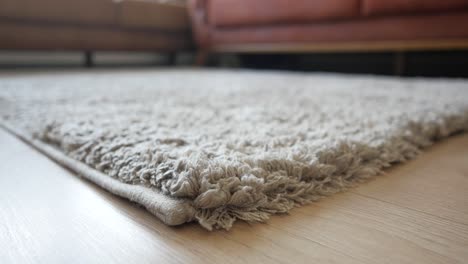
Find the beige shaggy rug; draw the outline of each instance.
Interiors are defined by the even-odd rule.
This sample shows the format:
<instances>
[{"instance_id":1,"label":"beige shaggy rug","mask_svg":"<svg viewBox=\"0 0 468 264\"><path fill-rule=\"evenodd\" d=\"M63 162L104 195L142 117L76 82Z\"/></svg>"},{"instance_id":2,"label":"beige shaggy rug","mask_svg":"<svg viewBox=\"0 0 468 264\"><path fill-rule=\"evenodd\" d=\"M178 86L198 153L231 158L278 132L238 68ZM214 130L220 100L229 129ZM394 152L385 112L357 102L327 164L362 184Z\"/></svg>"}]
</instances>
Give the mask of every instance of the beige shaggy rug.
<instances>
[{"instance_id":1,"label":"beige shaggy rug","mask_svg":"<svg viewBox=\"0 0 468 264\"><path fill-rule=\"evenodd\" d=\"M344 75L238 71L168 70L140 71L106 71L22 74L0 76L0 105L2 125L55 160L105 189L142 205L168 225L176 225L197 220L204 228L230 228L235 220L264 221L272 214L288 212L294 207L340 191L377 175L385 168L412 158L436 140L468 129L468 82L461 80L435 79L408 79Z\"/></svg>"}]
</instances>

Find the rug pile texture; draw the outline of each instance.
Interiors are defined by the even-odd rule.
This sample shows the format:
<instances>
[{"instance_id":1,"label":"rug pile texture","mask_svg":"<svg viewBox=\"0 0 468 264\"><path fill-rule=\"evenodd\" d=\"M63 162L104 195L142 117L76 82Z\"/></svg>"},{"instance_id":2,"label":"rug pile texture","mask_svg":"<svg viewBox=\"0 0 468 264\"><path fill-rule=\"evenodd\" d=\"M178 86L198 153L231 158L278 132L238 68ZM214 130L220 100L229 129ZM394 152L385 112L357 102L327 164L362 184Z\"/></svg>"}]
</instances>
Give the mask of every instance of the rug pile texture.
<instances>
[{"instance_id":1,"label":"rug pile texture","mask_svg":"<svg viewBox=\"0 0 468 264\"><path fill-rule=\"evenodd\" d=\"M437 140L468 129L468 82L463 80L435 79L410 79L344 75L240 71L208 71L187 69L181 70L66 72L56 73L4 74L0 76L0 118L2 126L68 168L111 192L141 204L167 224L176 225L197 220L205 229L230 228L235 220L264 221L272 214L285 213L295 207L343 190L379 174L390 165L412 159L425 147Z\"/></svg>"}]
</instances>

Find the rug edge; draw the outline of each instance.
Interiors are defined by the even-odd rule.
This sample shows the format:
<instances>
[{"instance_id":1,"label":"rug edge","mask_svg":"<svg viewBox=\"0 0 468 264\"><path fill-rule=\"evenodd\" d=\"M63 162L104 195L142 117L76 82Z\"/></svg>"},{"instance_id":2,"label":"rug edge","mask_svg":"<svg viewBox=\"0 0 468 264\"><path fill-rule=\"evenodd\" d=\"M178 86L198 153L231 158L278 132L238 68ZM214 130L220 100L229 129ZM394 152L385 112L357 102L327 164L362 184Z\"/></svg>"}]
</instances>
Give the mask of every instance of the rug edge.
<instances>
[{"instance_id":1,"label":"rug edge","mask_svg":"<svg viewBox=\"0 0 468 264\"><path fill-rule=\"evenodd\" d=\"M9 124L3 120L0 120L0 127L9 133L13 135L60 165L70 170L76 174L75 176L82 177L111 193L127 199L145 207L148 211L154 215L164 223L170 226L180 225L195 220L196 210L190 202L186 200L172 198L159 192L152 190L142 186L131 185L123 183L94 169L79 161L72 159L62 152L51 146L39 140L33 138L22 131Z\"/></svg>"}]
</instances>

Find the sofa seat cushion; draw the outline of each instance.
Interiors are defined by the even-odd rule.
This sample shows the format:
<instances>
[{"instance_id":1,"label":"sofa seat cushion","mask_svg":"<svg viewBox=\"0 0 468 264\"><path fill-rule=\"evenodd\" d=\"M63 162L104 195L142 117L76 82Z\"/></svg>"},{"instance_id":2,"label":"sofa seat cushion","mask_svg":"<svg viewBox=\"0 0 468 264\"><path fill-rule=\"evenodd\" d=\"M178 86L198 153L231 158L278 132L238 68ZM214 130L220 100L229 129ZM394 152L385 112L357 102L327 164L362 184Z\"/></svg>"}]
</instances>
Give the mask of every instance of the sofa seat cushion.
<instances>
[{"instance_id":1,"label":"sofa seat cushion","mask_svg":"<svg viewBox=\"0 0 468 264\"><path fill-rule=\"evenodd\" d=\"M403 45L408 42L416 41L418 45L438 40L453 41L459 40L468 39L468 27L459 26L468 23L468 11L462 12L450 12L439 14L426 14L406 16L381 16L331 23L312 23L305 25L291 25L255 27L242 27L226 30L221 28L213 29L210 40L212 46L235 47L236 44L247 44L248 49L252 50L250 44L261 43L266 44L266 48L277 45L280 50L288 50L288 44L303 44L305 50L314 49L313 44L320 44L333 50L333 44L344 45L350 44L354 50L366 50L366 42L383 42L394 41L398 45Z\"/></svg>"},{"instance_id":2,"label":"sofa seat cushion","mask_svg":"<svg viewBox=\"0 0 468 264\"><path fill-rule=\"evenodd\" d=\"M362 7L364 15L381 15L385 14L392 15L396 15L406 13L418 13L437 12L455 10L464 9L468 9L468 0L362 0Z\"/></svg>"},{"instance_id":3,"label":"sofa seat cushion","mask_svg":"<svg viewBox=\"0 0 468 264\"><path fill-rule=\"evenodd\" d=\"M250 1L228 0L208 0L207 16L210 24L217 26L249 26L279 24L289 24L320 21L324 20L343 19L358 16L360 13L360 0L296 0L292 1L288 0L254 0Z\"/></svg>"},{"instance_id":4,"label":"sofa seat cushion","mask_svg":"<svg viewBox=\"0 0 468 264\"><path fill-rule=\"evenodd\" d=\"M189 26L188 15L185 4L180 1L168 0L164 1L148 0L120 0L119 5L119 9L120 13L119 18L119 25L126 28L136 28L161 29L171 31L189 31Z\"/></svg>"},{"instance_id":5,"label":"sofa seat cushion","mask_svg":"<svg viewBox=\"0 0 468 264\"><path fill-rule=\"evenodd\" d=\"M54 22L94 25L108 25L115 24L117 19L117 12L116 5L113 0L0 0L0 16L17 20L22 20Z\"/></svg>"}]
</instances>

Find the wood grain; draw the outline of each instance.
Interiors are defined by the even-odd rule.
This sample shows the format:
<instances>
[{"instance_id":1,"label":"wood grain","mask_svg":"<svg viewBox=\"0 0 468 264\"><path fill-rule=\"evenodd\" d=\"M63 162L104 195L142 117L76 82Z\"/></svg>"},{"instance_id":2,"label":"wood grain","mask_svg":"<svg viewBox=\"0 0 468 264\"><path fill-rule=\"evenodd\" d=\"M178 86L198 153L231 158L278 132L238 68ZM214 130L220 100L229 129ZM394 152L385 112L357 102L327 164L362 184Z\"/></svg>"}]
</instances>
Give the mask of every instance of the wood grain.
<instances>
[{"instance_id":1,"label":"wood grain","mask_svg":"<svg viewBox=\"0 0 468 264\"><path fill-rule=\"evenodd\" d=\"M294 210L288 215L273 216L267 224L236 223L230 232L222 231L208 232L194 223L175 228L167 227L143 209L125 200L112 195L79 178L51 161L4 131L0 131L0 223L0 263L223 263L253 262L258 263L466 263L468 254L468 135L457 136L437 144L415 160L390 170L387 174L351 190Z\"/></svg>"}]
</instances>

